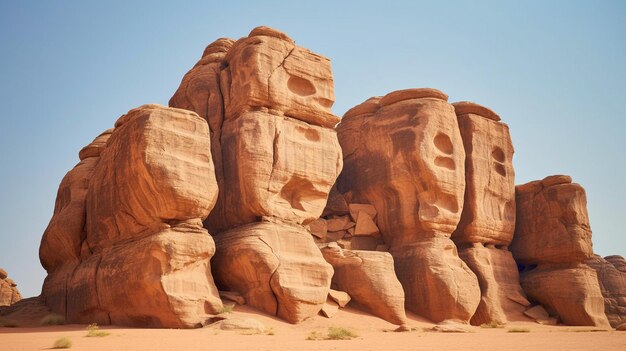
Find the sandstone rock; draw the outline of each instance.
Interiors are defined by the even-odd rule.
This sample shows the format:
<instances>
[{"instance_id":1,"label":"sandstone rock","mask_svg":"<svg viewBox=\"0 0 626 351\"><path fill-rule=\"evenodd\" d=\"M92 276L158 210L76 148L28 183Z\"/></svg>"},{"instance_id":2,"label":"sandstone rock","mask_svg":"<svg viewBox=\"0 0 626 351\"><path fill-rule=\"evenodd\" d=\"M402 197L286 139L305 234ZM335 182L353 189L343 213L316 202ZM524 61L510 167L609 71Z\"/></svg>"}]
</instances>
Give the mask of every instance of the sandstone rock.
<instances>
[{"instance_id":1,"label":"sandstone rock","mask_svg":"<svg viewBox=\"0 0 626 351\"><path fill-rule=\"evenodd\" d=\"M510 249L518 262L525 264L583 262L592 256L591 232L586 205L586 195L584 190L579 184L571 183L571 178L567 176L552 176L540 181L531 182L516 187L517 214L517 221L515 233Z\"/></svg>"},{"instance_id":2,"label":"sandstone rock","mask_svg":"<svg viewBox=\"0 0 626 351\"><path fill-rule=\"evenodd\" d=\"M524 314L525 315L534 320L538 322L544 321L549 319L550 317L547 311L540 305L536 305L529 308L523 312Z\"/></svg>"},{"instance_id":3,"label":"sandstone rock","mask_svg":"<svg viewBox=\"0 0 626 351\"><path fill-rule=\"evenodd\" d=\"M582 325L602 327L610 327L604 312L604 301L598 283L598 279L595 271L584 264L575 264L568 266L560 266L544 265L521 273L521 284L528 297L542 304L551 314L559 316L564 323L570 325Z\"/></svg>"},{"instance_id":4,"label":"sandstone rock","mask_svg":"<svg viewBox=\"0 0 626 351\"><path fill-rule=\"evenodd\" d=\"M337 313L339 309L339 305L333 300L329 297L322 307L320 311L323 316L327 318L332 318Z\"/></svg>"},{"instance_id":5,"label":"sandstone rock","mask_svg":"<svg viewBox=\"0 0 626 351\"><path fill-rule=\"evenodd\" d=\"M377 213L376 209L373 205L367 204L360 204L352 203L348 205L348 206L350 213L351 216L354 222L356 222L358 217L359 212L365 212L372 220L376 218Z\"/></svg>"},{"instance_id":6,"label":"sandstone rock","mask_svg":"<svg viewBox=\"0 0 626 351\"><path fill-rule=\"evenodd\" d=\"M4 269L0 268L0 306L8 306L12 305L23 299L15 283L12 279L8 278L8 274Z\"/></svg>"},{"instance_id":7,"label":"sandstone rock","mask_svg":"<svg viewBox=\"0 0 626 351\"><path fill-rule=\"evenodd\" d=\"M337 217L332 217L326 220L327 226L327 230L331 232L334 232L346 230L355 226L355 223L350 220L349 216L335 216Z\"/></svg>"},{"instance_id":8,"label":"sandstone rock","mask_svg":"<svg viewBox=\"0 0 626 351\"><path fill-rule=\"evenodd\" d=\"M370 215L364 211L359 211L357 217L356 223L353 235L358 236L379 236L379 229L374 222Z\"/></svg>"},{"instance_id":9,"label":"sandstone rock","mask_svg":"<svg viewBox=\"0 0 626 351\"><path fill-rule=\"evenodd\" d=\"M207 124L193 112L153 105L144 105L121 117L113 131L104 133L80 152L82 160L64 179L60 187L54 216L42 240L40 255L42 263L48 272L42 291L43 300L54 312L64 315L69 322L181 328L199 327L213 314L218 313L222 305L212 278L209 261L214 252L214 243L201 223L215 203L217 191L210 154L209 130Z\"/></svg>"},{"instance_id":10,"label":"sandstone rock","mask_svg":"<svg viewBox=\"0 0 626 351\"><path fill-rule=\"evenodd\" d=\"M339 291L334 289L330 289L329 292L328 297L334 301L338 306L342 308L344 307L350 302L351 298L349 294L343 291Z\"/></svg>"},{"instance_id":11,"label":"sandstone rock","mask_svg":"<svg viewBox=\"0 0 626 351\"><path fill-rule=\"evenodd\" d=\"M332 286L347 293L351 298L351 303L364 310L397 325L402 325L406 323L406 317L404 309L404 292L400 283L396 277L394 270L393 259L390 254L381 252L357 251L343 250L335 245L331 244L322 249L323 256L333 267L335 271L332 280Z\"/></svg>"},{"instance_id":12,"label":"sandstone rock","mask_svg":"<svg viewBox=\"0 0 626 351\"><path fill-rule=\"evenodd\" d=\"M341 216L349 213L348 205L343 195L337 191L336 186L334 184L330 191L328 196L328 200L325 208L322 214L322 217L326 217L332 215L337 215Z\"/></svg>"},{"instance_id":13,"label":"sandstone rock","mask_svg":"<svg viewBox=\"0 0 626 351\"><path fill-rule=\"evenodd\" d=\"M405 292L405 305L408 310L425 317L436 323L449 319L453 319L467 322L474 314L479 304L481 297L480 288L476 276L458 256L454 243L446 237L438 236L428 240L416 242L409 246L398 248L391 248L390 252L394 259L396 272Z\"/></svg>"},{"instance_id":14,"label":"sandstone rock","mask_svg":"<svg viewBox=\"0 0 626 351\"><path fill-rule=\"evenodd\" d=\"M620 256L610 256L605 258L595 255L585 263L595 270L598 277L599 286L604 299L605 313L612 327L616 327L623 323L626 323L626 268L626 260Z\"/></svg>"},{"instance_id":15,"label":"sandstone rock","mask_svg":"<svg viewBox=\"0 0 626 351\"><path fill-rule=\"evenodd\" d=\"M459 256L477 276L481 292L481 299L477 309L471 320L472 325L479 325L491 323L505 324L510 321L527 321L523 314L529 303L520 285L517 267L511 253L505 249L501 249L494 247L486 247L481 244L474 244L473 246L459 249Z\"/></svg>"},{"instance_id":16,"label":"sandstone rock","mask_svg":"<svg viewBox=\"0 0 626 351\"><path fill-rule=\"evenodd\" d=\"M242 226L215 236L217 250L212 262L214 269L214 277L219 287L240 293L251 306L284 319L291 323L297 323L318 313L326 301L330 286L333 269L323 258L309 233L303 227L284 223L261 222Z\"/></svg>"},{"instance_id":17,"label":"sandstone rock","mask_svg":"<svg viewBox=\"0 0 626 351\"><path fill-rule=\"evenodd\" d=\"M467 101L460 101L452 104L454 107L457 115L467 115L471 114L483 117L496 122L500 121L500 117L495 112L488 108L480 105L473 102Z\"/></svg>"},{"instance_id":18,"label":"sandstone rock","mask_svg":"<svg viewBox=\"0 0 626 351\"><path fill-rule=\"evenodd\" d=\"M217 193L213 164L211 160L209 132L207 124L193 112L156 105L145 105L130 111L116 122L116 127L100 157L91 179L86 200L86 239L91 252L99 252L102 248L125 240L144 236L148 233L158 232L167 227L169 223L177 223L189 220L206 218L216 201Z\"/></svg>"},{"instance_id":19,"label":"sandstone rock","mask_svg":"<svg viewBox=\"0 0 626 351\"><path fill-rule=\"evenodd\" d=\"M253 222L261 216L274 216L293 223L303 224L319 218L325 206L327 195L342 167L340 147L333 130L315 126L290 118L272 116L262 112L249 112L234 120L229 120L224 123L221 137L224 181L221 191L230 195L221 198L222 206L209 225L221 230Z\"/></svg>"},{"instance_id":20,"label":"sandstone rock","mask_svg":"<svg viewBox=\"0 0 626 351\"><path fill-rule=\"evenodd\" d=\"M307 225L312 235L313 235L317 238L323 240L326 238L327 232L327 227L326 220L322 218L317 219L311 222Z\"/></svg>"},{"instance_id":21,"label":"sandstone rock","mask_svg":"<svg viewBox=\"0 0 626 351\"><path fill-rule=\"evenodd\" d=\"M448 239L457 226L462 212L465 187L465 153L454 109L447 101L447 95L433 89L409 89L390 93L381 98L372 98L348 111L336 129L344 155L344 168L337 182L337 190L343 194L350 194L349 203L372 204L377 212L376 223L394 258L396 273L404 288L407 308L436 322L453 318L469 322L481 298L477 278L458 256L454 243Z\"/></svg>"},{"instance_id":22,"label":"sandstone rock","mask_svg":"<svg viewBox=\"0 0 626 351\"><path fill-rule=\"evenodd\" d=\"M486 108L473 103L463 102L463 108L459 108L455 105L460 131L464 146L466 156L465 161L465 180L466 184L463 210L459 224L452 236L455 243L478 243L502 245L509 245L513 237L515 226L515 197L514 174L512 159L514 151L507 125L490 119Z\"/></svg>"},{"instance_id":23,"label":"sandstone rock","mask_svg":"<svg viewBox=\"0 0 626 351\"><path fill-rule=\"evenodd\" d=\"M382 240L378 237L366 236L355 236L350 239L350 249L355 250L359 250L376 251L377 246L384 244Z\"/></svg>"},{"instance_id":24,"label":"sandstone rock","mask_svg":"<svg viewBox=\"0 0 626 351\"><path fill-rule=\"evenodd\" d=\"M433 89L411 89L391 93L382 98L374 98L362 103L368 108L357 106L346 113L337 128L338 137L344 154L344 168L337 182L337 189L342 193L352 192L351 203L364 203L373 205L377 211L377 222L386 243L393 247L409 244L419 239L432 237L436 234L450 235L457 226L462 211L465 182L465 154L454 109L447 101L447 95Z\"/></svg>"},{"instance_id":25,"label":"sandstone rock","mask_svg":"<svg viewBox=\"0 0 626 351\"><path fill-rule=\"evenodd\" d=\"M331 128L340 121L329 110L334 102L333 79L329 60L295 44L293 40L283 33L267 27L257 27L247 37L238 40L229 51L224 60L226 66L221 73L221 81L226 110L226 119L234 118L257 107L265 107L297 119L313 124Z\"/></svg>"},{"instance_id":26,"label":"sandstone rock","mask_svg":"<svg viewBox=\"0 0 626 351\"><path fill-rule=\"evenodd\" d=\"M341 168L341 151L332 128L339 120L329 112L334 99L332 76L329 60L298 46L285 34L270 28L257 27L248 36L234 43L227 39L221 39L208 46L202 59L187 74L170 102L170 106L192 109L208 121L212 131L212 151L218 184L222 194L205 224L211 232L219 232L257 221L261 216L276 217L289 222L305 224L319 217L331 187Z\"/></svg>"},{"instance_id":27,"label":"sandstone rock","mask_svg":"<svg viewBox=\"0 0 626 351\"><path fill-rule=\"evenodd\" d=\"M229 300L235 302L240 305L245 305L246 303L245 298L238 293L237 292L229 291L219 291L219 294L220 298Z\"/></svg>"}]
</instances>

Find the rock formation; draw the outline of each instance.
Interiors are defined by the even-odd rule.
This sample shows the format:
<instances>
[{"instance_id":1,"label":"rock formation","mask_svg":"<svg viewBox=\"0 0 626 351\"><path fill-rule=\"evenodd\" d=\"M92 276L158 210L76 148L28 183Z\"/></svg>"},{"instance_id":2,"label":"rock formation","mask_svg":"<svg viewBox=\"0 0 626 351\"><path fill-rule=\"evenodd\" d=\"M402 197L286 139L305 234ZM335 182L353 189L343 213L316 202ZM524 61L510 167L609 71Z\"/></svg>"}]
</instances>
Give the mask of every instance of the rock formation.
<instances>
[{"instance_id":1,"label":"rock formation","mask_svg":"<svg viewBox=\"0 0 626 351\"><path fill-rule=\"evenodd\" d=\"M130 111L78 153L80 161L60 182L52 218L42 237L39 254L47 274L40 297L5 308L4 313L61 313L70 323L92 323L150 327L190 328L204 325L224 308L219 296L246 304L295 324L319 313L330 318L347 303L407 329L405 308L439 324L436 330L465 331L458 322L476 324L533 319L540 323L556 324L556 317L566 324L605 326L623 323L626 310L626 261L620 257L593 257L584 189L566 176L556 176L514 187L513 148L507 125L492 110L471 102L448 104L446 94L434 89L406 89L371 98L348 111L341 120L330 112L335 98L330 60L299 46L283 32L259 26L237 41L223 37L207 46L200 59L183 78L168 106L145 105ZM0 306L11 304L20 298L14 284L0 268Z\"/></svg>"},{"instance_id":2,"label":"rock formation","mask_svg":"<svg viewBox=\"0 0 626 351\"><path fill-rule=\"evenodd\" d=\"M603 258L597 255L595 255L585 262L596 271L602 295L604 298L605 313L612 327L616 327L626 322L626 260L621 256L616 255Z\"/></svg>"},{"instance_id":3,"label":"rock formation","mask_svg":"<svg viewBox=\"0 0 626 351\"><path fill-rule=\"evenodd\" d=\"M65 176L59 189L54 215L42 239L39 258L48 272L42 291L46 303L54 312L64 314L69 322L166 327L193 327L201 325L212 314L218 313L222 306L211 276L210 259L215 250L213 241L201 224L215 203L217 190L211 157L208 125L193 112L154 105L144 105L127 113L115 122L115 129L104 133L80 152L81 162Z\"/></svg>"},{"instance_id":4,"label":"rock formation","mask_svg":"<svg viewBox=\"0 0 626 351\"><path fill-rule=\"evenodd\" d=\"M0 306L9 306L16 303L22 299L21 295L17 288L17 284L13 280L9 278L7 273L4 269L0 268Z\"/></svg>"},{"instance_id":5,"label":"rock formation","mask_svg":"<svg viewBox=\"0 0 626 351\"><path fill-rule=\"evenodd\" d=\"M337 182L337 190L353 202L373 205L377 212L377 223L385 243L390 247L398 277L404 288L407 309L437 322L447 319L469 320L477 308L480 298L480 292L476 276L458 256L456 247L450 238L460 219L465 187L465 154L454 110L443 93L433 89L410 89L393 92L381 98L372 98L348 111L337 128L339 140L344 154L344 169Z\"/></svg>"},{"instance_id":6,"label":"rock formation","mask_svg":"<svg viewBox=\"0 0 626 351\"><path fill-rule=\"evenodd\" d=\"M352 304L361 309L397 325L402 325L407 322L404 307L404 292L402 286L395 275L393 259L389 253L381 252L354 250L344 250L336 244L332 243L322 247L322 253L324 257L334 268L334 274L332 278L332 287L350 294Z\"/></svg>"},{"instance_id":7,"label":"rock formation","mask_svg":"<svg viewBox=\"0 0 626 351\"><path fill-rule=\"evenodd\" d=\"M500 122L500 118L496 113L485 107L471 102L459 102L454 104L465 152L465 192L463 209L458 227L451 236L459 248L459 255L477 276L481 290L480 304L471 320L471 324L495 323L504 324L511 318L515 320L524 320L523 312L529 304L519 283L517 267L512 255L507 248L513 238L515 226L515 196L514 173L512 161L514 150L507 125Z\"/></svg>"},{"instance_id":8,"label":"rock formation","mask_svg":"<svg viewBox=\"0 0 626 351\"><path fill-rule=\"evenodd\" d=\"M515 234L511 247L515 259L522 268L521 277L521 285L530 298L539 302L552 314L557 315L565 323L571 325L592 325L606 328L609 324L604 313L604 302L600 289L596 272L583 262L592 257L591 231L586 206L586 195L584 190L579 184L573 183L570 176L551 176L540 180L516 186L516 195L517 217Z\"/></svg>"},{"instance_id":9,"label":"rock formation","mask_svg":"<svg viewBox=\"0 0 626 351\"><path fill-rule=\"evenodd\" d=\"M316 314L325 303L333 270L324 260L311 237L302 226L319 218L326 204L328 194L342 167L341 150L333 126L340 120L329 111L334 101L332 73L329 60L297 45L285 34L267 27L257 27L246 37L236 41L221 39L209 45L200 60L185 76L179 88L170 101L170 106L191 109L207 120L211 128L213 146L212 151L220 193L215 208L204 225L216 236L217 248L215 271L216 281L220 287L238 292L252 305L294 323ZM247 259L254 259L257 265L246 268Z\"/></svg>"}]
</instances>

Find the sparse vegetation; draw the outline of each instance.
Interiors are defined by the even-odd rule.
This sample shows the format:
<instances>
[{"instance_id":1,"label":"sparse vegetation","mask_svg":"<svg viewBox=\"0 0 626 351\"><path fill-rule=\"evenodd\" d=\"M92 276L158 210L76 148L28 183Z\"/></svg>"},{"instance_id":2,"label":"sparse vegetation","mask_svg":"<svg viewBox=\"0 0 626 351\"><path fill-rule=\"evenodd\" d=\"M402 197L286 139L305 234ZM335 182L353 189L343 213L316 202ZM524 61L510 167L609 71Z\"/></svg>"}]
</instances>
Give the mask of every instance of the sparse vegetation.
<instances>
[{"instance_id":1,"label":"sparse vegetation","mask_svg":"<svg viewBox=\"0 0 626 351\"><path fill-rule=\"evenodd\" d=\"M232 313L233 311L234 305L230 304L231 305L226 304L225 303L220 311L220 313Z\"/></svg>"},{"instance_id":2,"label":"sparse vegetation","mask_svg":"<svg viewBox=\"0 0 626 351\"><path fill-rule=\"evenodd\" d=\"M529 333L530 331L530 329L526 328L512 328L507 331L507 332L512 333Z\"/></svg>"},{"instance_id":3,"label":"sparse vegetation","mask_svg":"<svg viewBox=\"0 0 626 351\"><path fill-rule=\"evenodd\" d=\"M104 337L109 335L111 334L105 331L99 330L99 327L96 322L88 325L86 329L87 329L88 333L87 333L86 337Z\"/></svg>"},{"instance_id":4,"label":"sparse vegetation","mask_svg":"<svg viewBox=\"0 0 626 351\"><path fill-rule=\"evenodd\" d=\"M267 334L265 335L269 335L271 336L275 335L274 329L270 327L271 328L266 329L265 333Z\"/></svg>"},{"instance_id":5,"label":"sparse vegetation","mask_svg":"<svg viewBox=\"0 0 626 351\"><path fill-rule=\"evenodd\" d=\"M491 321L490 323L485 323L480 325L481 328L503 328L504 326L504 325L499 323L495 321Z\"/></svg>"},{"instance_id":6,"label":"sparse vegetation","mask_svg":"<svg viewBox=\"0 0 626 351\"><path fill-rule=\"evenodd\" d=\"M353 338L358 337L358 334L351 330L341 327L329 327L326 335L320 332L316 331L312 331L306 339L307 340L348 340Z\"/></svg>"},{"instance_id":7,"label":"sparse vegetation","mask_svg":"<svg viewBox=\"0 0 626 351\"><path fill-rule=\"evenodd\" d=\"M62 315L51 313L53 314L48 314L41 319L40 322L41 325L61 325L65 324L65 319Z\"/></svg>"},{"instance_id":8,"label":"sparse vegetation","mask_svg":"<svg viewBox=\"0 0 626 351\"><path fill-rule=\"evenodd\" d=\"M52 347L54 349L67 349L72 347L72 343L71 340L65 337L59 339L57 339L54 343Z\"/></svg>"}]
</instances>

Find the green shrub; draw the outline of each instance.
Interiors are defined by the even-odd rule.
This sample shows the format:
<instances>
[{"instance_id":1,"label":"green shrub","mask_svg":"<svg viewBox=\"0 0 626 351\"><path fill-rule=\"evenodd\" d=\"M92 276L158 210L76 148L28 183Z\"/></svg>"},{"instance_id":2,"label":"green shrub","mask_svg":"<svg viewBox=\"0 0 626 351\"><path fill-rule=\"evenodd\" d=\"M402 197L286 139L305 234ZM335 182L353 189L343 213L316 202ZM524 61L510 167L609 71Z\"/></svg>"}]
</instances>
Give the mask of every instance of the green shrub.
<instances>
[{"instance_id":1,"label":"green shrub","mask_svg":"<svg viewBox=\"0 0 626 351\"><path fill-rule=\"evenodd\" d=\"M99 330L99 326L95 323L92 324L88 325L86 329L87 329L88 333L87 333L86 337L104 337L109 335L111 334L105 331Z\"/></svg>"},{"instance_id":2,"label":"green shrub","mask_svg":"<svg viewBox=\"0 0 626 351\"><path fill-rule=\"evenodd\" d=\"M329 327L328 332L328 339L335 340L348 340L354 338L359 336L353 331L345 328L339 327Z\"/></svg>"},{"instance_id":3,"label":"green shrub","mask_svg":"<svg viewBox=\"0 0 626 351\"><path fill-rule=\"evenodd\" d=\"M529 333L530 331L529 329L525 328L512 328L507 331L507 332L512 333Z\"/></svg>"},{"instance_id":4,"label":"green shrub","mask_svg":"<svg viewBox=\"0 0 626 351\"><path fill-rule=\"evenodd\" d=\"M232 313L234 307L235 306L231 304L231 305L224 304L221 310L220 309L220 313Z\"/></svg>"},{"instance_id":5,"label":"green shrub","mask_svg":"<svg viewBox=\"0 0 626 351\"><path fill-rule=\"evenodd\" d=\"M52 313L45 316L40 320L40 324L43 325L61 325L65 324L65 318L61 315Z\"/></svg>"},{"instance_id":6,"label":"green shrub","mask_svg":"<svg viewBox=\"0 0 626 351\"><path fill-rule=\"evenodd\" d=\"M490 323L485 323L480 325L481 328L502 328L505 326L495 321L491 321Z\"/></svg>"},{"instance_id":7,"label":"green shrub","mask_svg":"<svg viewBox=\"0 0 626 351\"><path fill-rule=\"evenodd\" d=\"M71 348L72 344L71 340L65 337L58 339L54 342L54 343L52 347L54 349L64 349Z\"/></svg>"}]
</instances>

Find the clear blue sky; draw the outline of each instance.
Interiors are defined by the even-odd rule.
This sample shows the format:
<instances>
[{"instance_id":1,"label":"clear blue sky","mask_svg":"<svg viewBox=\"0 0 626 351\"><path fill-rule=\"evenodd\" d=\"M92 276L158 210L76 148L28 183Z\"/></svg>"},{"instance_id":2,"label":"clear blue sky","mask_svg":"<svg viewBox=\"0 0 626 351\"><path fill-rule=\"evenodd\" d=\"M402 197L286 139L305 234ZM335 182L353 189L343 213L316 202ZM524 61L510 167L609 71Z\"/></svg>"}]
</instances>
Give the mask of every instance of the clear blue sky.
<instances>
[{"instance_id":1,"label":"clear blue sky","mask_svg":"<svg viewBox=\"0 0 626 351\"><path fill-rule=\"evenodd\" d=\"M129 109L147 103L166 104L185 73L197 61L206 45L218 37L244 37L254 26L267 25L287 32L298 44L331 58L334 71L336 102L332 110L339 115L368 97L410 87L433 87L448 93L451 101L472 100L493 108L510 127L516 151L514 161L518 184L553 174L569 174L587 190L596 253L626 255L626 240L623 221L626 217L626 119L623 105L626 99L626 1L340 1L249 1L169 1L0 1L0 197L0 266L7 270L25 296L38 295L45 273L38 261L38 243L52 213L58 185L66 172L78 161L78 151Z\"/></svg>"}]
</instances>

